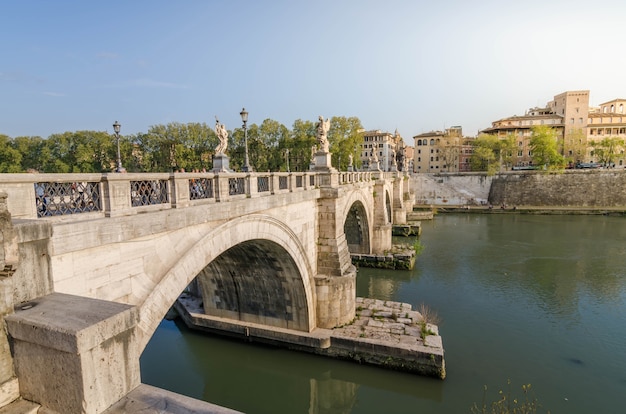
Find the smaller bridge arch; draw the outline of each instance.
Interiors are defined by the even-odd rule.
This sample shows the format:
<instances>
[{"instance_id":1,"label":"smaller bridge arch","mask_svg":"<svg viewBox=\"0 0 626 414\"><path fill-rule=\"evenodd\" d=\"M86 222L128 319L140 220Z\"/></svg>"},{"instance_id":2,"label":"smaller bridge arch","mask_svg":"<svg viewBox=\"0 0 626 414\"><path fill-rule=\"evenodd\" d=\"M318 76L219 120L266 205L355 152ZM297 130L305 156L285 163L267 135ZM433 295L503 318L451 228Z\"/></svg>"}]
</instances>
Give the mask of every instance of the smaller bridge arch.
<instances>
[{"instance_id":1,"label":"smaller bridge arch","mask_svg":"<svg viewBox=\"0 0 626 414\"><path fill-rule=\"evenodd\" d=\"M350 253L371 254L372 227L374 215L372 210L373 198L371 195L371 187L366 190L362 189L351 193L345 203L345 207L342 213L343 220L343 228Z\"/></svg>"}]
</instances>

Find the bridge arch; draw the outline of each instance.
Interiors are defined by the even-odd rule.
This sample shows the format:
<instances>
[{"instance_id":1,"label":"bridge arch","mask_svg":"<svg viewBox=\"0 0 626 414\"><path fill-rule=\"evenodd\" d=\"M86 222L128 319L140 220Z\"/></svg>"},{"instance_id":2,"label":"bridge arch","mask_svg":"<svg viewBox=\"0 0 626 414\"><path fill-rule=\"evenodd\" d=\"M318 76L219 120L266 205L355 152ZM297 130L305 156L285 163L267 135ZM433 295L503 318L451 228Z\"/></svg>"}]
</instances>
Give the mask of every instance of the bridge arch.
<instances>
[{"instance_id":1,"label":"bridge arch","mask_svg":"<svg viewBox=\"0 0 626 414\"><path fill-rule=\"evenodd\" d=\"M230 221L210 230L182 256L178 262L167 272L152 292L140 306L140 320L138 324L140 334L139 347L143 350L167 312L183 290L198 276L205 279L204 286L210 288L205 277L210 274L220 274L214 277L216 284L227 280L226 275L233 271L238 262L242 264L250 253L255 257L250 263L261 265L260 258L265 256L265 263L281 274L281 283L258 280L268 285L262 296L274 288L279 288L292 302L289 310L298 321L290 327L308 332L315 327L316 310L312 274L312 268L304 246L297 236L286 224L271 216L258 214L253 214ZM222 295L228 295L227 291L222 290ZM272 324L270 319L263 323ZM250 285L244 282L240 287ZM261 305L257 300L256 305Z\"/></svg>"},{"instance_id":2,"label":"bridge arch","mask_svg":"<svg viewBox=\"0 0 626 414\"><path fill-rule=\"evenodd\" d=\"M371 247L373 215L372 209L373 198L369 199L363 191L354 191L347 199L345 205L345 209L342 213L344 219L343 228L350 253L371 254Z\"/></svg>"}]
</instances>

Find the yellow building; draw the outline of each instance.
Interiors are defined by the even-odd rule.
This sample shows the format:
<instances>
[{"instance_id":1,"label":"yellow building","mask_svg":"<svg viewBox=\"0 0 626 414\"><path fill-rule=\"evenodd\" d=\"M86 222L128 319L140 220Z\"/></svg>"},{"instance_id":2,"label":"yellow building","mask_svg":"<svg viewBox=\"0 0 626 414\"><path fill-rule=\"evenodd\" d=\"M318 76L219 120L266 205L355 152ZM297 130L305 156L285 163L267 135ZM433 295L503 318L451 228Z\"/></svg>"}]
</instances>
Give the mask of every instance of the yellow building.
<instances>
[{"instance_id":1,"label":"yellow building","mask_svg":"<svg viewBox=\"0 0 626 414\"><path fill-rule=\"evenodd\" d=\"M433 131L420 134L413 137L414 145L413 172L420 173L427 173L450 172L469 171L469 157L472 152L467 143L468 139L463 137L461 126L454 126L443 131Z\"/></svg>"}]
</instances>

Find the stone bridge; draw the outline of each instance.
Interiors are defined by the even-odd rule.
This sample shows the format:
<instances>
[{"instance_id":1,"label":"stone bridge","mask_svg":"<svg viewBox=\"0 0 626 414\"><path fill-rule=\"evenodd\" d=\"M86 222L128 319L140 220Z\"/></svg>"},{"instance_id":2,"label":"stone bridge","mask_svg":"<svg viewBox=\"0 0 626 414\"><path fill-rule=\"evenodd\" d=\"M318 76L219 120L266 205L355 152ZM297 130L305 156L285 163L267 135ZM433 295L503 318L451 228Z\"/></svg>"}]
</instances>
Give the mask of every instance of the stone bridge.
<instances>
[{"instance_id":1,"label":"stone bridge","mask_svg":"<svg viewBox=\"0 0 626 414\"><path fill-rule=\"evenodd\" d=\"M397 173L332 171L299 173L17 174L0 175L0 243L2 314L8 334L0 336L0 408L21 397L57 413L101 413L141 385L139 357L164 316L182 292L191 289L201 296L206 315L301 332L340 326L355 319L356 272L349 253L382 253L391 248L391 226L406 223L406 212L413 208L407 177Z\"/></svg>"}]
</instances>

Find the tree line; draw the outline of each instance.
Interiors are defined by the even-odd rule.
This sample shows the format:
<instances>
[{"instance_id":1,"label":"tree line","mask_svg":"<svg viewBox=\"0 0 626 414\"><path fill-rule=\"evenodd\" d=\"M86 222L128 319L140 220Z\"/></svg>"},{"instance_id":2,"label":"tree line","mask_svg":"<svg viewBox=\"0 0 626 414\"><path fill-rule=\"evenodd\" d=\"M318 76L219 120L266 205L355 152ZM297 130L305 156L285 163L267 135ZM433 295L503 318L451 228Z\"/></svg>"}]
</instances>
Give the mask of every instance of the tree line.
<instances>
[{"instance_id":1,"label":"tree line","mask_svg":"<svg viewBox=\"0 0 626 414\"><path fill-rule=\"evenodd\" d=\"M117 147L115 135L100 131L76 131L53 134L45 139L38 136L21 136L13 138L0 133L0 173L42 172L47 173L95 173L112 172L116 169ZM151 126L147 132L120 136L120 154L123 167L129 172L209 171L213 168L213 156L218 143L218 138L213 128L205 123L173 123ZM312 146L317 145L316 132L316 122L298 119L293 124L291 129L275 120L266 119L260 125L252 124L247 127L248 149L250 164L255 171L308 171L312 156ZM360 152L363 139L361 121L355 117L334 116L331 120L328 136L333 165L342 170L346 170L352 153L356 168L360 166ZM227 154L230 158L230 168L239 172L244 164L245 151L243 127L229 130Z\"/></svg>"}]
</instances>

